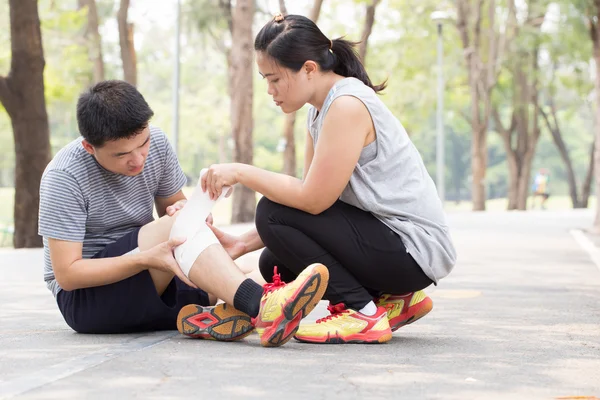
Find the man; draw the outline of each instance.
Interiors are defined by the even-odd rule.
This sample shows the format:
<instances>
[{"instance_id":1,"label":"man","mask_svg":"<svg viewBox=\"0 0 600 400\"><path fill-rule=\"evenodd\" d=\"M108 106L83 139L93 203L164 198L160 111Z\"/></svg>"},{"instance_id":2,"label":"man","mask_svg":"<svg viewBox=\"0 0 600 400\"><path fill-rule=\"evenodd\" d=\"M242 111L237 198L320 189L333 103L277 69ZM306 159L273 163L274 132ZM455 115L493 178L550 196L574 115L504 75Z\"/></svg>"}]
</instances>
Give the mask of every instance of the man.
<instances>
[{"instance_id":1,"label":"man","mask_svg":"<svg viewBox=\"0 0 600 400\"><path fill-rule=\"evenodd\" d=\"M301 319L309 313L320 299L329 278L323 265L307 268L306 274L289 285L262 287L245 276L234 263L229 253L215 239L204 245L194 242L198 255L183 272L173 255L173 249L184 243L186 238L169 238L171 228L185 199L182 188L187 180L166 137L161 130L149 125L153 112L135 87L123 81L106 81L99 83L81 95L77 105L77 120L81 136L58 152L43 174L40 190L39 234L43 236L45 265L44 279L55 297L65 321L75 331L85 333L119 333L180 328L180 332L195 337L222 340L239 340L257 327L264 346L279 346L291 338ZM178 316L183 307L194 303L194 311ZM213 307L218 296L227 303ZM153 205L160 219L153 220ZM299 296L307 300L298 305Z\"/></svg>"}]
</instances>

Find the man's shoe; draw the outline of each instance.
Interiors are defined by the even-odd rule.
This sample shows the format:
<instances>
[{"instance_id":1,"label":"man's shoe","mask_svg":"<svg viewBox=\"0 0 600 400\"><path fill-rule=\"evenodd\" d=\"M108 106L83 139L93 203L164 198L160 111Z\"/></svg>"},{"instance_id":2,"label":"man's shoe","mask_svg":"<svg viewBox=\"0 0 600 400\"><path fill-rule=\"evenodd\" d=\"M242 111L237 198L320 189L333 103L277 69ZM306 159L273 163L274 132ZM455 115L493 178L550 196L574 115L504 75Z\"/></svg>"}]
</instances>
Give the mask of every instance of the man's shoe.
<instances>
[{"instance_id":1,"label":"man's shoe","mask_svg":"<svg viewBox=\"0 0 600 400\"><path fill-rule=\"evenodd\" d=\"M368 316L351 309L347 309L343 303L335 305L329 305L328 309L332 315L320 319L311 324L303 324L298 330L294 338L300 342L336 344L347 343L384 343L392 339L392 332L387 317L386 309L382 307L378 307L374 316Z\"/></svg>"},{"instance_id":2,"label":"man's shoe","mask_svg":"<svg viewBox=\"0 0 600 400\"><path fill-rule=\"evenodd\" d=\"M177 329L182 334L190 337L204 339L224 341L230 341L239 340L250 334L254 328L250 317L246 314L224 303L211 307L207 307L191 304L184 307L180 310L177 320Z\"/></svg>"},{"instance_id":3,"label":"man's shoe","mask_svg":"<svg viewBox=\"0 0 600 400\"><path fill-rule=\"evenodd\" d=\"M412 323L423 317L431 311L433 307L433 303L430 297L426 295L424 291L411 292L403 295L397 295L385 294L376 299L375 302L378 307L384 307L387 311L390 326L393 332L405 325Z\"/></svg>"},{"instance_id":4,"label":"man's shoe","mask_svg":"<svg viewBox=\"0 0 600 400\"><path fill-rule=\"evenodd\" d=\"M324 294L327 287L329 276L328 270L324 265L316 263L309 266L292 282L287 284L282 282L275 267L273 283L264 285L264 293L261 299L259 315L253 320L263 346L268 347L282 346L296 333L301 319L308 315L316 306Z\"/></svg>"}]
</instances>

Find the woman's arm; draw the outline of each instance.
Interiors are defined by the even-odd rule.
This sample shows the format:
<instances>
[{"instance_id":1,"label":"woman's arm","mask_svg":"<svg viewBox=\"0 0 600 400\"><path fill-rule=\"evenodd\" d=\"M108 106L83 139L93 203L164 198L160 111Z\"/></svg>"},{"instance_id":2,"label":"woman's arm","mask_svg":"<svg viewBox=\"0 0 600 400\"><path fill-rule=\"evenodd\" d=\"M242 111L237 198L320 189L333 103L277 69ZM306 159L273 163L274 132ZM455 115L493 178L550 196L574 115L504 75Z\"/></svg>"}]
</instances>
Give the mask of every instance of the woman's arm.
<instances>
[{"instance_id":1,"label":"woman's arm","mask_svg":"<svg viewBox=\"0 0 600 400\"><path fill-rule=\"evenodd\" d=\"M313 214L319 214L331 206L339 197L347 184L359 158L367 136L373 129L373 124L369 113L364 104L355 97L347 96L341 96L333 102L326 116L312 159L309 163L305 162L305 179L302 180L282 174L266 171L250 165L242 164L236 164L237 181L245 186L262 194L272 201Z\"/></svg>"}]
</instances>

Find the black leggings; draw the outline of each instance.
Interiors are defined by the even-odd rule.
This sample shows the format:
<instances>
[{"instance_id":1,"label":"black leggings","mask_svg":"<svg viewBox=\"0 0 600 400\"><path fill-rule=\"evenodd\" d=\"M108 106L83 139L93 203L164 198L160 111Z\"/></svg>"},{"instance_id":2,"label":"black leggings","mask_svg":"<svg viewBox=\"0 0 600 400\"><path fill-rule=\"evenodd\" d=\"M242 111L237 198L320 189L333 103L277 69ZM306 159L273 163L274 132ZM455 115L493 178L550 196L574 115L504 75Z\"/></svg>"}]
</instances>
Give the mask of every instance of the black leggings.
<instances>
[{"instance_id":1,"label":"black leggings","mask_svg":"<svg viewBox=\"0 0 600 400\"><path fill-rule=\"evenodd\" d=\"M266 198L262 198L257 206L256 225L259 234L266 247L260 256L259 267L263 278L268 282L272 282L273 268L277 267L283 281L288 282L294 280L299 273L310 264L318 262L328 267L330 276L328 287L324 297L334 304L343 303L349 308L359 310L382 293L401 294L423 289L433 283L425 274L406 249L400 237L370 213L339 201L319 215L314 215L270 201Z\"/></svg>"}]
</instances>

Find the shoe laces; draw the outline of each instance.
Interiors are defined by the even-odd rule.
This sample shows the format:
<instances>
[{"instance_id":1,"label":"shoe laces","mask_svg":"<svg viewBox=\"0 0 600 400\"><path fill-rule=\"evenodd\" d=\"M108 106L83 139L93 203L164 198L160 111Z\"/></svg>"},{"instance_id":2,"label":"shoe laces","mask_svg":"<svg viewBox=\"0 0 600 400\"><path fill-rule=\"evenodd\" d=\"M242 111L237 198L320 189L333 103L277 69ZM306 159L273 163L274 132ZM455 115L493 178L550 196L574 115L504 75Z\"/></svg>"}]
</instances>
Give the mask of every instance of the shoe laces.
<instances>
[{"instance_id":1,"label":"shoe laces","mask_svg":"<svg viewBox=\"0 0 600 400\"><path fill-rule=\"evenodd\" d=\"M341 316L344 314L349 312L344 303L340 303L333 305L331 303L327 306L327 309L330 313L330 315L317 320L316 323L321 323L326 322L333 319Z\"/></svg>"},{"instance_id":2,"label":"shoe laces","mask_svg":"<svg viewBox=\"0 0 600 400\"><path fill-rule=\"evenodd\" d=\"M277 266L274 267L274 272L272 280L272 283L267 283L263 285L264 293L267 293L272 292L286 285L286 283L282 281L280 275L277 271Z\"/></svg>"}]
</instances>

